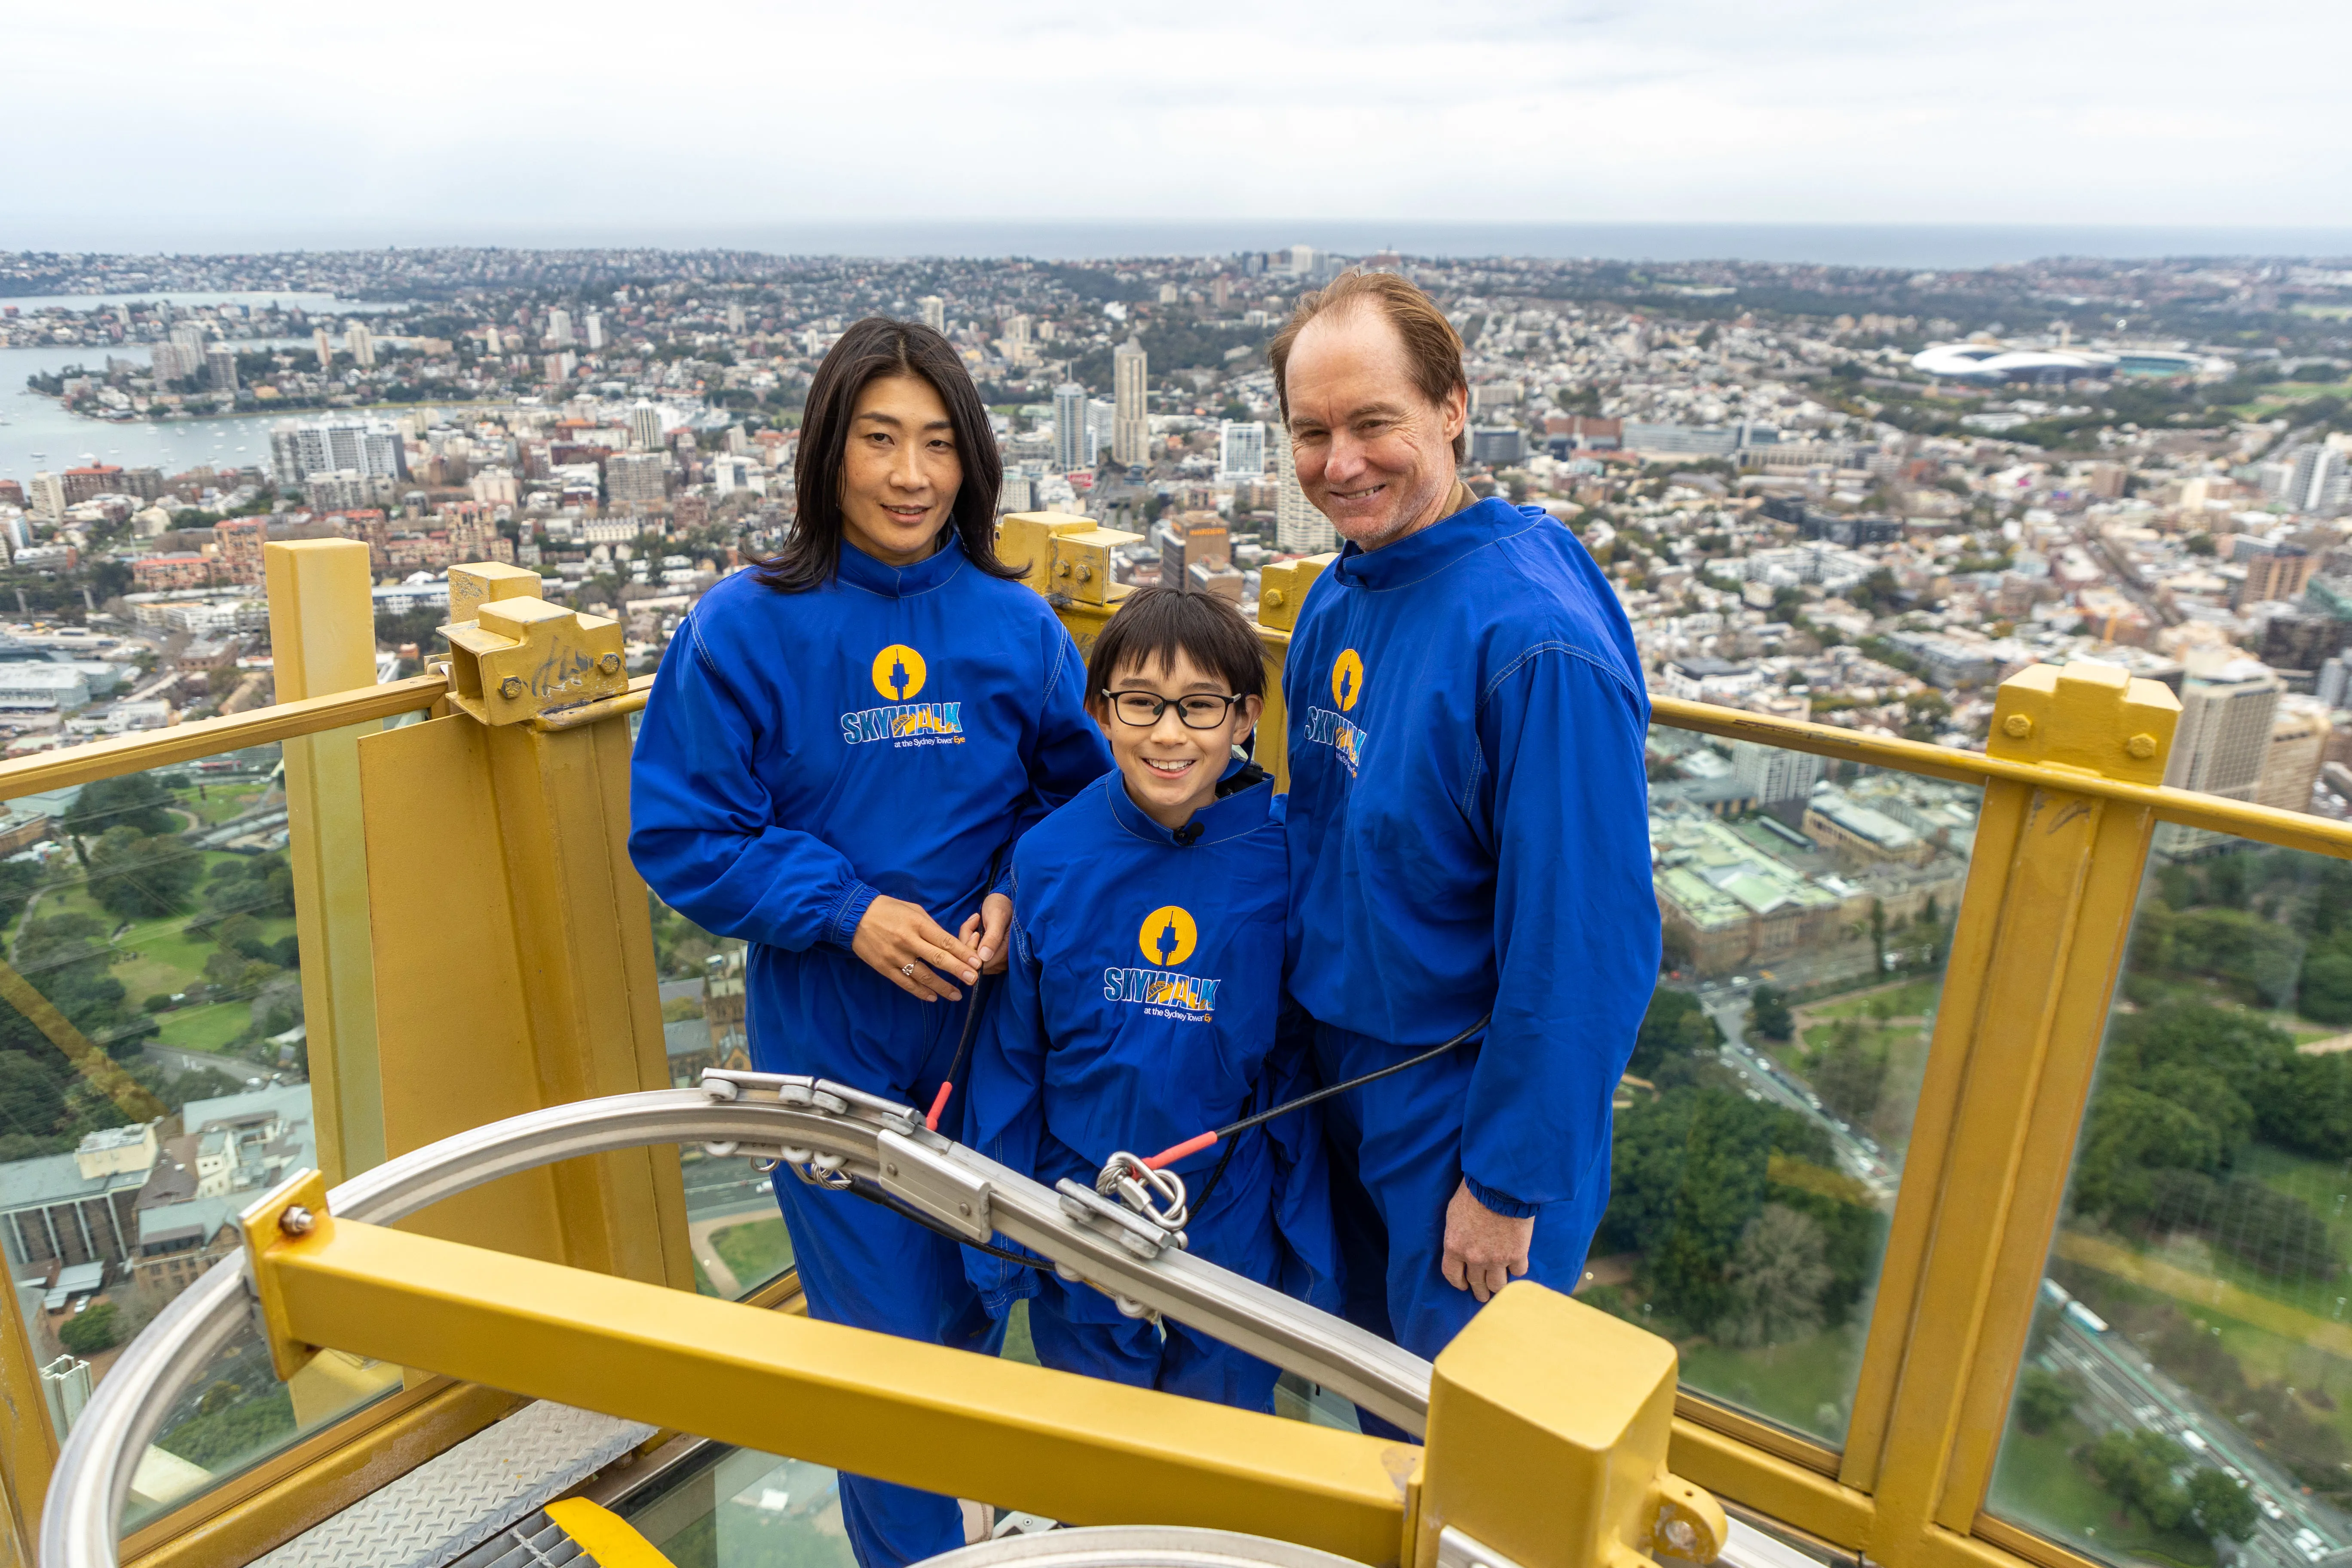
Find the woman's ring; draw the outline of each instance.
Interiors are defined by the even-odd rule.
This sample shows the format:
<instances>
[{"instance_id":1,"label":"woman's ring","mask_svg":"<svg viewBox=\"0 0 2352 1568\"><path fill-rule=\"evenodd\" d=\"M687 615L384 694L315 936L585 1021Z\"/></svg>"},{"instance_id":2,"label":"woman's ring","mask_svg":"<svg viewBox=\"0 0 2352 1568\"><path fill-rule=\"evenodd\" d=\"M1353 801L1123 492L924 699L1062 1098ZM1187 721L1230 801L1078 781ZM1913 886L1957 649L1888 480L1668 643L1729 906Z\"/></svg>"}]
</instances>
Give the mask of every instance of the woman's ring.
<instances>
[{"instance_id":1,"label":"woman's ring","mask_svg":"<svg viewBox=\"0 0 2352 1568\"><path fill-rule=\"evenodd\" d=\"M914 977L916 971L916 965L910 963L902 966L902 973L908 978Z\"/></svg>"}]
</instances>

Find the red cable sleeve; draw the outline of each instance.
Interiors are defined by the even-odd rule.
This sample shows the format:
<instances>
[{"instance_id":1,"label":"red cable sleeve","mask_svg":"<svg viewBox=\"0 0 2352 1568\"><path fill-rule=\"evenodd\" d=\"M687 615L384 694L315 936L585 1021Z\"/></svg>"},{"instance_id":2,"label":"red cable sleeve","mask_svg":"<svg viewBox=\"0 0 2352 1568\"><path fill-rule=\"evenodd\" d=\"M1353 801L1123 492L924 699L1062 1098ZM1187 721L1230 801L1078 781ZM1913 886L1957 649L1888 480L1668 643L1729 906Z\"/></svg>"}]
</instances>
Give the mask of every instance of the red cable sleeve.
<instances>
[{"instance_id":1,"label":"red cable sleeve","mask_svg":"<svg viewBox=\"0 0 2352 1568\"><path fill-rule=\"evenodd\" d=\"M937 1131L940 1119L950 1096L953 1087L951 1081L942 1081L926 1119L926 1126L929 1131Z\"/></svg>"},{"instance_id":2,"label":"red cable sleeve","mask_svg":"<svg viewBox=\"0 0 2352 1568\"><path fill-rule=\"evenodd\" d=\"M1219 1134L1213 1131L1203 1132L1171 1147L1142 1162L1146 1168L1157 1170L1161 1169L1192 1153L1215 1144Z\"/></svg>"}]
</instances>

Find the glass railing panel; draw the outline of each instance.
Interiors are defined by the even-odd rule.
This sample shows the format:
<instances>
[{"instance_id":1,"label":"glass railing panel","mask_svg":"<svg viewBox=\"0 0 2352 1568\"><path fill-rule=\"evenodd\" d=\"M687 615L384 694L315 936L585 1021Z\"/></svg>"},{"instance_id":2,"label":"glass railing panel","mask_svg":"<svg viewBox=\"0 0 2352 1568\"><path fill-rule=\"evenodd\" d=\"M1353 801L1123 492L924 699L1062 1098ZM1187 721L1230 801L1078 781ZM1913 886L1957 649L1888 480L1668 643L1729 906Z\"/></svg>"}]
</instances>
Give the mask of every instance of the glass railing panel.
<instances>
[{"instance_id":1,"label":"glass railing panel","mask_svg":"<svg viewBox=\"0 0 2352 1568\"><path fill-rule=\"evenodd\" d=\"M131 1336L213 1264L237 1250L236 1213L288 1174L317 1163L280 750L274 745L11 800L0 823L0 1219L12 1281L62 1436ZM173 1405L133 1485L129 1524L190 1500L295 1439L400 1386L399 1369L330 1352L288 1384L274 1378L263 1343L249 1333L233 1342Z\"/></svg>"},{"instance_id":2,"label":"glass railing panel","mask_svg":"<svg viewBox=\"0 0 2352 1568\"><path fill-rule=\"evenodd\" d=\"M1612 1203L1591 1249L1580 1299L1665 1335L1678 1345L1684 1387L1832 1447L1844 1438L1887 1226L1911 1130L1979 804L1979 789L1750 743L1724 742L1659 726L1650 742L1654 879L1665 932L1665 964L1616 1100Z\"/></svg>"},{"instance_id":3,"label":"glass railing panel","mask_svg":"<svg viewBox=\"0 0 2352 1568\"><path fill-rule=\"evenodd\" d=\"M2352 1546L2352 863L2168 826L2158 828L1988 1503L1993 1514L2101 1559L2196 1564L2232 1561L2302 1568Z\"/></svg>"},{"instance_id":4,"label":"glass railing panel","mask_svg":"<svg viewBox=\"0 0 2352 1568\"><path fill-rule=\"evenodd\" d=\"M656 1484L615 1503L616 1510L677 1568L854 1568L834 1471L818 1465L714 1444Z\"/></svg>"}]
</instances>

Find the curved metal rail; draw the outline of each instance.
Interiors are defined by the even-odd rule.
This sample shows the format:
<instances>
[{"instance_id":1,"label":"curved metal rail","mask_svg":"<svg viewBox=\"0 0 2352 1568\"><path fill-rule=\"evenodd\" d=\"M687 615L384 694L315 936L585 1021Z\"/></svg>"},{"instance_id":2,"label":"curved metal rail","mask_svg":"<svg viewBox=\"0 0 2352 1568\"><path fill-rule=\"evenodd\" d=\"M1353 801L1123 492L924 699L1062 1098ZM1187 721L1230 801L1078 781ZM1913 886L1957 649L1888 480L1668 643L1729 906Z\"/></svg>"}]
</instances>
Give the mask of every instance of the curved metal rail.
<instances>
[{"instance_id":1,"label":"curved metal rail","mask_svg":"<svg viewBox=\"0 0 2352 1568\"><path fill-rule=\"evenodd\" d=\"M835 1167L875 1181L898 1199L978 1239L999 1233L1053 1260L1066 1277L1092 1283L1136 1311L1153 1310L1336 1391L1418 1436L1426 1425L1431 1364L1357 1327L1158 1241L1152 1228L1069 1183L1058 1193L927 1131L915 1109L805 1076L710 1073L700 1089L651 1091L576 1102L491 1123L403 1155L331 1189L330 1213L381 1226L497 1178L568 1159L659 1143L705 1143L715 1152ZM71 1430L52 1479L41 1523L39 1560L44 1568L117 1568L117 1529L137 1466L171 1406L197 1371L250 1321L253 1306L244 1258L225 1258L173 1301L126 1348Z\"/></svg>"}]
</instances>

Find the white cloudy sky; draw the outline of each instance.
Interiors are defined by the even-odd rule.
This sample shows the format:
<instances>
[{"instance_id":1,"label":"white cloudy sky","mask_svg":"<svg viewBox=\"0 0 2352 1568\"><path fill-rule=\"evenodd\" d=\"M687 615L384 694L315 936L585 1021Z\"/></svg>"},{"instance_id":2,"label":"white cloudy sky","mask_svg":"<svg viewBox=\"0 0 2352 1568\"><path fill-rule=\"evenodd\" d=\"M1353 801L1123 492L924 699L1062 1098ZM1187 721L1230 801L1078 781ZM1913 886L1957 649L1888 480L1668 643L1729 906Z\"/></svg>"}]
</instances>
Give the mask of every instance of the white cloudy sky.
<instances>
[{"instance_id":1,"label":"white cloudy sky","mask_svg":"<svg viewBox=\"0 0 2352 1568\"><path fill-rule=\"evenodd\" d=\"M107 6L30 5L10 19L6 100L0 103L0 247L310 231L412 241L571 234L906 219L1307 219L2352 226L2352 4L2325 0L2228 6L2200 0L1503 0L1072 4L1055 0L646 4L429 0L390 5L115 0Z\"/></svg>"}]
</instances>

